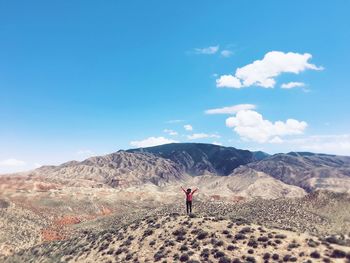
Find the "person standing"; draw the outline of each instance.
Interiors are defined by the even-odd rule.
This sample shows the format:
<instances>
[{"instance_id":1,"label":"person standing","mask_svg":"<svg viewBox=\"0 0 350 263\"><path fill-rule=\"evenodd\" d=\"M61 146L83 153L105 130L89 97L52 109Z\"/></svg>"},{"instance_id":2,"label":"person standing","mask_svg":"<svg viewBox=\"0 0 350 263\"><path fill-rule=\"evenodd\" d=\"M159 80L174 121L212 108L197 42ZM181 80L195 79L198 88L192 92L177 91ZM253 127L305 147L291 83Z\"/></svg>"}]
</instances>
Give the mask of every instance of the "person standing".
<instances>
[{"instance_id":1,"label":"person standing","mask_svg":"<svg viewBox=\"0 0 350 263\"><path fill-rule=\"evenodd\" d=\"M193 213L192 212L192 204L193 194L199 189L197 188L194 190L192 191L189 187L186 191L182 186L181 188L186 195L186 208L187 214Z\"/></svg>"}]
</instances>

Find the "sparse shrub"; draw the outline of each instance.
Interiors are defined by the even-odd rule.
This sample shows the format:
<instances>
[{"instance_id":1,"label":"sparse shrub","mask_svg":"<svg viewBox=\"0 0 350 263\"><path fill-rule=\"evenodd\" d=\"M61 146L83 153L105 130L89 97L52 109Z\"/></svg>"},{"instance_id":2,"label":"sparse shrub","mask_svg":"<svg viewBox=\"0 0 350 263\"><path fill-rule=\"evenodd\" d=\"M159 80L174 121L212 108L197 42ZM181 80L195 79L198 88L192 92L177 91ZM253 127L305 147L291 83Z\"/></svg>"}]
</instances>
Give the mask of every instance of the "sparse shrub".
<instances>
[{"instance_id":1,"label":"sparse shrub","mask_svg":"<svg viewBox=\"0 0 350 263\"><path fill-rule=\"evenodd\" d=\"M219 260L219 263L231 263L231 262L230 258L229 258L225 256L223 258L222 256Z\"/></svg>"},{"instance_id":2,"label":"sparse shrub","mask_svg":"<svg viewBox=\"0 0 350 263\"><path fill-rule=\"evenodd\" d=\"M247 244L248 246L256 248L258 247L258 242L257 244L256 240L252 239L250 239Z\"/></svg>"},{"instance_id":3,"label":"sparse shrub","mask_svg":"<svg viewBox=\"0 0 350 263\"><path fill-rule=\"evenodd\" d=\"M309 239L307 243L309 247L313 247L313 248L318 246L320 243L315 241L312 239L310 239L310 241Z\"/></svg>"},{"instance_id":4,"label":"sparse shrub","mask_svg":"<svg viewBox=\"0 0 350 263\"><path fill-rule=\"evenodd\" d=\"M239 233L244 234L252 232L251 228L249 227L246 227L242 228L239 232Z\"/></svg>"},{"instance_id":5,"label":"sparse shrub","mask_svg":"<svg viewBox=\"0 0 350 263\"><path fill-rule=\"evenodd\" d=\"M225 255L225 253L221 251L218 251L214 254L214 258L218 258L226 256Z\"/></svg>"},{"instance_id":6,"label":"sparse shrub","mask_svg":"<svg viewBox=\"0 0 350 263\"><path fill-rule=\"evenodd\" d=\"M154 255L154 260L157 261L161 260L164 256L163 251L157 251Z\"/></svg>"},{"instance_id":7,"label":"sparse shrub","mask_svg":"<svg viewBox=\"0 0 350 263\"><path fill-rule=\"evenodd\" d=\"M186 262L190 259L189 258L188 254L185 253L181 255L179 259L181 262Z\"/></svg>"},{"instance_id":8,"label":"sparse shrub","mask_svg":"<svg viewBox=\"0 0 350 263\"><path fill-rule=\"evenodd\" d=\"M272 255L272 259L274 260L278 260L279 259L279 255L275 253Z\"/></svg>"},{"instance_id":9,"label":"sparse shrub","mask_svg":"<svg viewBox=\"0 0 350 263\"><path fill-rule=\"evenodd\" d=\"M335 236L330 236L326 238L325 237L325 241L326 241L332 244L344 245L347 243L344 240L339 238Z\"/></svg>"},{"instance_id":10,"label":"sparse shrub","mask_svg":"<svg viewBox=\"0 0 350 263\"><path fill-rule=\"evenodd\" d=\"M291 257L291 255L285 255L283 258L284 263L285 262L288 262Z\"/></svg>"},{"instance_id":11,"label":"sparse shrub","mask_svg":"<svg viewBox=\"0 0 350 263\"><path fill-rule=\"evenodd\" d=\"M129 261L130 260L132 259L132 255L131 254L127 254L125 258L125 260Z\"/></svg>"},{"instance_id":12,"label":"sparse shrub","mask_svg":"<svg viewBox=\"0 0 350 263\"><path fill-rule=\"evenodd\" d=\"M275 238L280 239L285 239L287 236L283 234L277 234L276 233Z\"/></svg>"},{"instance_id":13,"label":"sparse shrub","mask_svg":"<svg viewBox=\"0 0 350 263\"><path fill-rule=\"evenodd\" d=\"M346 257L346 253L343 251L338 249L334 249L331 255L330 256L330 257L335 258L344 258Z\"/></svg>"},{"instance_id":14,"label":"sparse shrub","mask_svg":"<svg viewBox=\"0 0 350 263\"><path fill-rule=\"evenodd\" d=\"M264 236L262 236L257 239L259 242L267 242L268 241L268 237Z\"/></svg>"},{"instance_id":15,"label":"sparse shrub","mask_svg":"<svg viewBox=\"0 0 350 263\"><path fill-rule=\"evenodd\" d=\"M246 256L246 261L252 263L256 263L256 261L254 257L248 256L247 258Z\"/></svg>"},{"instance_id":16,"label":"sparse shrub","mask_svg":"<svg viewBox=\"0 0 350 263\"><path fill-rule=\"evenodd\" d=\"M288 249L292 249L296 248L300 246L299 244L292 242L294 243L290 243L288 246Z\"/></svg>"},{"instance_id":17,"label":"sparse shrub","mask_svg":"<svg viewBox=\"0 0 350 263\"><path fill-rule=\"evenodd\" d=\"M247 252L250 254L253 254L254 252L254 250L253 249L249 249Z\"/></svg>"},{"instance_id":18,"label":"sparse shrub","mask_svg":"<svg viewBox=\"0 0 350 263\"><path fill-rule=\"evenodd\" d=\"M156 242L157 241L153 240L149 243L150 246L154 246Z\"/></svg>"},{"instance_id":19,"label":"sparse shrub","mask_svg":"<svg viewBox=\"0 0 350 263\"><path fill-rule=\"evenodd\" d=\"M242 263L242 261L240 259L236 258L232 260L232 263Z\"/></svg>"},{"instance_id":20,"label":"sparse shrub","mask_svg":"<svg viewBox=\"0 0 350 263\"><path fill-rule=\"evenodd\" d=\"M297 258L292 256L293 257L290 257L289 261L292 262L297 262Z\"/></svg>"},{"instance_id":21,"label":"sparse shrub","mask_svg":"<svg viewBox=\"0 0 350 263\"><path fill-rule=\"evenodd\" d=\"M276 244L281 244L283 242L281 240L277 239L275 241Z\"/></svg>"},{"instance_id":22,"label":"sparse shrub","mask_svg":"<svg viewBox=\"0 0 350 263\"><path fill-rule=\"evenodd\" d=\"M209 251L210 250L206 248L204 249L203 249L200 255L200 256L204 258L208 258L210 254Z\"/></svg>"},{"instance_id":23,"label":"sparse shrub","mask_svg":"<svg viewBox=\"0 0 350 263\"><path fill-rule=\"evenodd\" d=\"M236 247L232 245L228 245L227 250L232 251L236 249L238 247Z\"/></svg>"},{"instance_id":24,"label":"sparse shrub","mask_svg":"<svg viewBox=\"0 0 350 263\"><path fill-rule=\"evenodd\" d=\"M223 230L222 234L223 233L225 235L229 234L229 231L227 230Z\"/></svg>"},{"instance_id":25,"label":"sparse shrub","mask_svg":"<svg viewBox=\"0 0 350 263\"><path fill-rule=\"evenodd\" d=\"M176 230L173 232L173 235L178 236L182 236L186 235L187 232L186 231L184 228L180 228Z\"/></svg>"},{"instance_id":26,"label":"sparse shrub","mask_svg":"<svg viewBox=\"0 0 350 263\"><path fill-rule=\"evenodd\" d=\"M317 259L320 258L320 253L316 251L312 251L314 252L310 253L310 257Z\"/></svg>"},{"instance_id":27,"label":"sparse shrub","mask_svg":"<svg viewBox=\"0 0 350 263\"><path fill-rule=\"evenodd\" d=\"M270 259L270 253L266 253L263 255L263 259L266 260Z\"/></svg>"},{"instance_id":28,"label":"sparse shrub","mask_svg":"<svg viewBox=\"0 0 350 263\"><path fill-rule=\"evenodd\" d=\"M239 233L237 234L233 237L237 240L242 240L246 239L246 236L243 234Z\"/></svg>"},{"instance_id":29,"label":"sparse shrub","mask_svg":"<svg viewBox=\"0 0 350 263\"><path fill-rule=\"evenodd\" d=\"M145 237L149 236L153 234L153 230L149 228L145 230L143 234L143 237Z\"/></svg>"},{"instance_id":30,"label":"sparse shrub","mask_svg":"<svg viewBox=\"0 0 350 263\"><path fill-rule=\"evenodd\" d=\"M188 250L188 247L185 245L183 245L180 247L180 251L183 251L181 252L186 251Z\"/></svg>"},{"instance_id":31,"label":"sparse shrub","mask_svg":"<svg viewBox=\"0 0 350 263\"><path fill-rule=\"evenodd\" d=\"M202 240L206 238L207 238L208 234L208 232L201 230L197 235L197 239Z\"/></svg>"}]
</instances>

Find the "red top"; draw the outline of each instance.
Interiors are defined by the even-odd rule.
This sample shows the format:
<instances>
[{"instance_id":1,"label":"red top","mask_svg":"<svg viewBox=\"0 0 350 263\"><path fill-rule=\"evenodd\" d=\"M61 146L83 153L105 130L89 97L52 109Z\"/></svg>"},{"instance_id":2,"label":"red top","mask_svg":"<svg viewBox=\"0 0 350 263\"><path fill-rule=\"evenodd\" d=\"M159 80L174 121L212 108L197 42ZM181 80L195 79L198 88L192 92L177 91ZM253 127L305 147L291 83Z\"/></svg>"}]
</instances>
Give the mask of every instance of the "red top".
<instances>
[{"instance_id":1,"label":"red top","mask_svg":"<svg viewBox=\"0 0 350 263\"><path fill-rule=\"evenodd\" d=\"M191 193L187 193L187 191L181 187L181 188L184 192L186 195L186 201L192 201L192 197L193 195L198 189L193 190Z\"/></svg>"}]
</instances>

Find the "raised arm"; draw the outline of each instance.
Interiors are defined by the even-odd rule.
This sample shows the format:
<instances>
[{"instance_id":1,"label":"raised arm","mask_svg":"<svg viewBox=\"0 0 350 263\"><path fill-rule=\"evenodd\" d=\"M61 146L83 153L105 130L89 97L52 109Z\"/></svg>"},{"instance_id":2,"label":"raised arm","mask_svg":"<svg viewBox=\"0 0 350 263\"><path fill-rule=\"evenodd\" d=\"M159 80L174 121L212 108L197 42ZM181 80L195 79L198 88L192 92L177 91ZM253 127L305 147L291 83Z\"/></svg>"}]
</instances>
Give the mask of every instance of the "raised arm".
<instances>
[{"instance_id":1,"label":"raised arm","mask_svg":"<svg viewBox=\"0 0 350 263\"><path fill-rule=\"evenodd\" d=\"M186 194L186 193L185 189L181 186L181 188L185 194Z\"/></svg>"},{"instance_id":2,"label":"raised arm","mask_svg":"<svg viewBox=\"0 0 350 263\"><path fill-rule=\"evenodd\" d=\"M198 191L198 188L196 188L196 189L192 191L192 195L193 194L197 191Z\"/></svg>"}]
</instances>

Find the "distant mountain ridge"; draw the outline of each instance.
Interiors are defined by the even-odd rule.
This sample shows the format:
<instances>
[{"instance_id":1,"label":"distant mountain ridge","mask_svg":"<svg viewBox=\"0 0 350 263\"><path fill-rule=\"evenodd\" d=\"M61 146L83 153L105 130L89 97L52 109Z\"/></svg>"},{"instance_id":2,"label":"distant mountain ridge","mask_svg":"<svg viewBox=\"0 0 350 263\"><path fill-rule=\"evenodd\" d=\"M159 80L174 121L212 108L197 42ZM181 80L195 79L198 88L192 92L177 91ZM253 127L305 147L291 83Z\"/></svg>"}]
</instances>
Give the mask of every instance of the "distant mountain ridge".
<instances>
[{"instance_id":1,"label":"distant mountain ridge","mask_svg":"<svg viewBox=\"0 0 350 263\"><path fill-rule=\"evenodd\" d=\"M269 155L263 152L253 152L246 150L242 150L231 147L225 147L217 145L198 143L174 143L145 148L131 149L126 151L134 153L138 152L145 153L145 152L154 154L163 158L171 160L182 167L183 170L191 175L201 175L207 173L219 175L228 175L233 172L233 170L241 165L244 165L249 163L267 158Z\"/></svg>"},{"instance_id":2,"label":"distant mountain ridge","mask_svg":"<svg viewBox=\"0 0 350 263\"><path fill-rule=\"evenodd\" d=\"M159 187L175 185L199 184L203 188L207 187L206 182L210 182L212 186L208 191L213 194L222 192L250 196L262 196L266 192L268 196L274 197L283 196L301 196L306 193L321 189L350 193L350 157L304 152L292 152L285 154L281 153L272 155L262 152L254 152L234 148L202 143L173 143L153 147L123 150L103 156L92 157L80 162L76 161L70 161L58 166L44 166L28 173L30 177L40 178L40 180L71 186L126 188L148 185ZM196 181L192 179L203 175L212 177L200 178Z\"/></svg>"}]
</instances>

